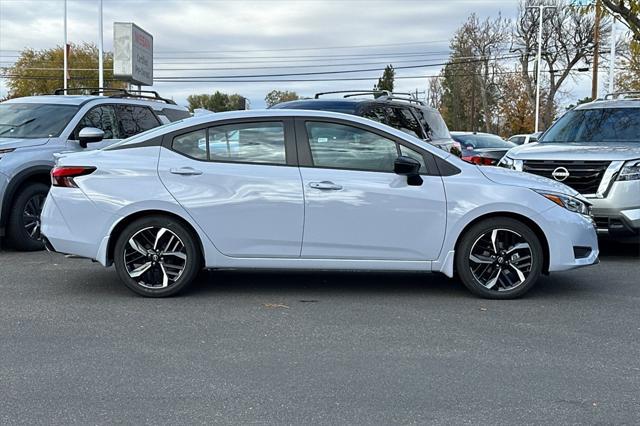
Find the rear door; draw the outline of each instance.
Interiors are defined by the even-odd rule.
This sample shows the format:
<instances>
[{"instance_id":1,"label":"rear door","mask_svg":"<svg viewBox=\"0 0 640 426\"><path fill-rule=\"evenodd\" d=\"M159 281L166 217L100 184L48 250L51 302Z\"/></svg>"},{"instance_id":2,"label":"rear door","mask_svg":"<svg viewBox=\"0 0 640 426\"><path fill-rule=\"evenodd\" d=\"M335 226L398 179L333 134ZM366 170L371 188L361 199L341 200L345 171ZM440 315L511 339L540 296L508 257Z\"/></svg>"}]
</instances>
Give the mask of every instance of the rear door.
<instances>
[{"instance_id":1,"label":"rear door","mask_svg":"<svg viewBox=\"0 0 640 426\"><path fill-rule=\"evenodd\" d=\"M165 136L163 144L167 149L161 149L158 171L161 179L169 191L203 229L220 252L231 257L300 257L303 227L304 207L301 179L296 162L295 142L292 119L274 120L249 119L195 127Z\"/></svg>"},{"instance_id":2,"label":"rear door","mask_svg":"<svg viewBox=\"0 0 640 426\"><path fill-rule=\"evenodd\" d=\"M441 250L446 224L446 202L442 178L434 173L435 164L431 155L406 142L371 128L347 122L311 118L297 120L296 129L301 174L303 181L306 206L302 258L330 258L384 260L431 260L437 258ZM393 163L399 155L411 156L421 162L421 174L424 181L421 186L408 186L406 177L393 174Z\"/></svg>"}]
</instances>

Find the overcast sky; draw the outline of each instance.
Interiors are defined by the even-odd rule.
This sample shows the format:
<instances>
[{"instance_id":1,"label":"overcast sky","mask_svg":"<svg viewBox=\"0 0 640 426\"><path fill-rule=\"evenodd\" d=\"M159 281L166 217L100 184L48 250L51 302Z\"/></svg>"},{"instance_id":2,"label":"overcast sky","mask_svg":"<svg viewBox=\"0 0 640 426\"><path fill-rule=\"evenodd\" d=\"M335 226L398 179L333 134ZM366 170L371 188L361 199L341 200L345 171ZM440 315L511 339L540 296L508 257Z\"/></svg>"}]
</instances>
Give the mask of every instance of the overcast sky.
<instances>
[{"instance_id":1,"label":"overcast sky","mask_svg":"<svg viewBox=\"0 0 640 426\"><path fill-rule=\"evenodd\" d=\"M356 1L340 0L238 1L188 0L103 0L105 50L112 50L114 21L133 22L154 36L155 76L207 76L273 74L368 69L375 71L290 77L269 77L269 79L308 79L367 78L360 81L342 81L155 83L154 89L184 105L189 94L219 91L242 94L250 99L252 108L264 107L264 95L272 89L293 90L306 97L318 91L352 89L370 89L381 74L385 62L407 67L446 62L449 41L456 29L474 12L481 17L502 15L510 19L517 14L517 0L434 0ZM0 66L6 66L26 47L41 49L63 44L63 0L0 0ZM68 0L68 38L71 43L98 42L98 0ZM426 78L396 79L396 88L400 91L425 90ZM435 66L397 70L396 75L409 77L435 75L441 67ZM589 94L589 82L583 77L569 89L576 98ZM5 83L0 79L0 98L7 93Z\"/></svg>"}]
</instances>

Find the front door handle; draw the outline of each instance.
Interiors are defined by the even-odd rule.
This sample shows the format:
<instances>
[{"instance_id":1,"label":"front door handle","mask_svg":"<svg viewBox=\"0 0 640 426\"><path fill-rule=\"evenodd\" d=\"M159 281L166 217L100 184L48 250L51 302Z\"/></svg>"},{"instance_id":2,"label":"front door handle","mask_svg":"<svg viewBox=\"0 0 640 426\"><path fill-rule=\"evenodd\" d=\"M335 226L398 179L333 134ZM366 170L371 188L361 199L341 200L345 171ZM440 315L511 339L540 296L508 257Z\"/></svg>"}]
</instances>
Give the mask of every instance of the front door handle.
<instances>
[{"instance_id":1,"label":"front door handle","mask_svg":"<svg viewBox=\"0 0 640 426\"><path fill-rule=\"evenodd\" d=\"M203 172L199 170L194 169L190 167L183 167L179 168L171 168L169 171L170 173L180 175L201 175Z\"/></svg>"},{"instance_id":2,"label":"front door handle","mask_svg":"<svg viewBox=\"0 0 640 426\"><path fill-rule=\"evenodd\" d=\"M340 190L343 188L342 186L329 181L324 181L320 182L310 182L309 185L310 188L318 189L323 190Z\"/></svg>"}]
</instances>

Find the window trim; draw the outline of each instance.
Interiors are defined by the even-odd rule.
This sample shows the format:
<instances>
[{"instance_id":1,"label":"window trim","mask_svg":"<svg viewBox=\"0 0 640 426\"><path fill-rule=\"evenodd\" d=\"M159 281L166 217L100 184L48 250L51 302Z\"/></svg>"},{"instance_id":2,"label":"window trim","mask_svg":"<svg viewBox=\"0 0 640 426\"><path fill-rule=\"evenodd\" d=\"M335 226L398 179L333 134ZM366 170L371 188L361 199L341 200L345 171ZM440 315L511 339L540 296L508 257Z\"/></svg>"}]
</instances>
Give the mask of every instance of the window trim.
<instances>
[{"instance_id":1,"label":"window trim","mask_svg":"<svg viewBox=\"0 0 640 426\"><path fill-rule=\"evenodd\" d=\"M293 117L256 117L252 118L248 118L213 121L178 130L164 135L161 146L186 158L205 163L216 164L243 164L269 166L294 167L298 167L298 157L293 120ZM258 123L272 123L277 122L282 123L284 133L285 163L274 163L242 161L209 160L209 128L228 125ZM199 130L205 130L206 137L207 159L199 159L188 155L174 149L172 145L175 137L181 136Z\"/></svg>"},{"instance_id":2,"label":"window trim","mask_svg":"<svg viewBox=\"0 0 640 426\"><path fill-rule=\"evenodd\" d=\"M316 166L313 162L308 134L306 127L306 122L317 122L342 125L353 127L373 133L379 136L390 140L395 143L398 154L400 156L399 144L414 151L422 155L427 169L426 171L420 173L421 176L441 176L433 154L422 148L393 135L372 127L346 120L321 117L296 117L295 124L296 137L299 165L301 167L334 170L343 170L376 173L381 173L396 174L392 171L379 171L367 169L344 168L338 167L324 167Z\"/></svg>"}]
</instances>

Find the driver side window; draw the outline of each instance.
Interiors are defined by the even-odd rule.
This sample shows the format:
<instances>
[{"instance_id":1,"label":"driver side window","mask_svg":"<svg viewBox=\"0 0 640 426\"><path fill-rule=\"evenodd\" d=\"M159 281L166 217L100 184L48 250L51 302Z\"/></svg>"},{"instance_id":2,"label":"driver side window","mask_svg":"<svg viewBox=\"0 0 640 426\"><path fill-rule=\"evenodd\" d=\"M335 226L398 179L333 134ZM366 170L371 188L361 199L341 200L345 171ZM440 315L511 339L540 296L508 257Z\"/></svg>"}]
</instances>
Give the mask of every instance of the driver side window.
<instances>
[{"instance_id":1,"label":"driver side window","mask_svg":"<svg viewBox=\"0 0 640 426\"><path fill-rule=\"evenodd\" d=\"M360 170L382 172L392 172L394 168L394 163L399 155L398 147L395 142L377 134L355 127L335 123L319 122L306 122L306 126L313 163L316 167Z\"/></svg>"},{"instance_id":2,"label":"driver side window","mask_svg":"<svg viewBox=\"0 0 640 426\"><path fill-rule=\"evenodd\" d=\"M92 127L100 129L104 132L104 139L121 139L121 137L116 114L112 105L102 105L93 108L85 114L78 124L74 133L76 138L79 131L86 127Z\"/></svg>"}]
</instances>

